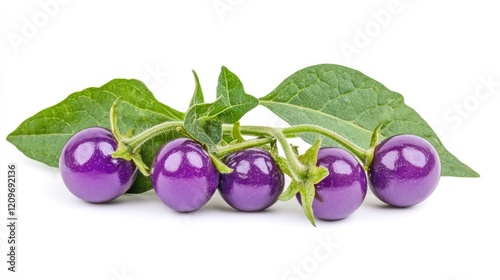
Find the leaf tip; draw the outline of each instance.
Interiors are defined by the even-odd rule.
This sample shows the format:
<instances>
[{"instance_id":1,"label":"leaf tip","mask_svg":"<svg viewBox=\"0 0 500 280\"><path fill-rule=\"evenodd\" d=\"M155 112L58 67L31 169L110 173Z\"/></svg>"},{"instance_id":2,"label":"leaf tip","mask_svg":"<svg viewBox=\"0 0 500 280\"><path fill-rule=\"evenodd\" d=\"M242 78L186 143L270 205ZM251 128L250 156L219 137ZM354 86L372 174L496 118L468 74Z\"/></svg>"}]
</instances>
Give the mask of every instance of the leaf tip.
<instances>
[{"instance_id":1,"label":"leaf tip","mask_svg":"<svg viewBox=\"0 0 500 280\"><path fill-rule=\"evenodd\" d=\"M470 168L470 174L466 177L473 178L479 178L481 177L479 173L474 170Z\"/></svg>"},{"instance_id":2,"label":"leaf tip","mask_svg":"<svg viewBox=\"0 0 500 280\"><path fill-rule=\"evenodd\" d=\"M470 171L470 173L471 173L469 177L473 178L477 178L481 177L479 173L472 169L473 168L468 167Z\"/></svg>"}]
</instances>

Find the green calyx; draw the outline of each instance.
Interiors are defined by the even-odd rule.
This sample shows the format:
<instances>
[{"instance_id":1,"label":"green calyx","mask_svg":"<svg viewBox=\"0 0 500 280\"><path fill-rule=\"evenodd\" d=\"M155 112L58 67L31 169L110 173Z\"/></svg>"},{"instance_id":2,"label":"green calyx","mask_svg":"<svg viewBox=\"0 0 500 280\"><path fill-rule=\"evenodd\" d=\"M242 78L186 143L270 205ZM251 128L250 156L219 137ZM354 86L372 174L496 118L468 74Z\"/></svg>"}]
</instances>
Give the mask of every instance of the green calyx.
<instances>
[{"instance_id":1,"label":"green calyx","mask_svg":"<svg viewBox=\"0 0 500 280\"><path fill-rule=\"evenodd\" d=\"M379 141L380 131L385 122L381 122L375 129L372 134L372 136L370 142L370 147L365 152L364 162L363 169L368 170L372 162L374 155L375 149L378 144Z\"/></svg>"},{"instance_id":2,"label":"green calyx","mask_svg":"<svg viewBox=\"0 0 500 280\"><path fill-rule=\"evenodd\" d=\"M321 146L321 138L317 138L314 144L303 154L298 156L299 162L304 166L307 171L300 180L293 179L288 188L280 195L279 200L282 201L287 201L294 197L298 193L300 194L302 207L306 216L314 227L316 226L312 206L315 195L315 185L325 178L329 174L327 169L316 166L317 156L318 151ZM276 153L272 153L273 156L283 172L290 176L291 172L285 160L279 157Z\"/></svg>"}]
</instances>

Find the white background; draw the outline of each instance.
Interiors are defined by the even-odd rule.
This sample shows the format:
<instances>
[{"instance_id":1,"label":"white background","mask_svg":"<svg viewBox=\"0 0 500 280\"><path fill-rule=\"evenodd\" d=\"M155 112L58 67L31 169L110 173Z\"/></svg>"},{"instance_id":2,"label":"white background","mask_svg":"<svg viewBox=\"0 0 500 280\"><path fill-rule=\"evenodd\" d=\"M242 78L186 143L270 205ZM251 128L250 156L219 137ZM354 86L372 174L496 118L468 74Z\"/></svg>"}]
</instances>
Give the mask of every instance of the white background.
<instances>
[{"instance_id":1,"label":"white background","mask_svg":"<svg viewBox=\"0 0 500 280\"><path fill-rule=\"evenodd\" d=\"M1 178L6 181L6 163L18 163L18 273L7 272L6 261L6 182L1 192L1 279L104 279L108 280L187 279L422 279L432 280L500 279L500 253L498 161L498 122L500 118L500 52L498 8L495 1L389 1L247 1L243 0L169 1L1 1L0 13L0 115ZM4 139L27 117L64 99L68 94L92 86L99 86L114 78L137 78L146 82L160 100L180 110L186 110L194 86L191 69L197 71L208 100L213 100L220 66L225 65L240 77L247 91L259 97L268 93L288 75L304 67L320 63L337 63L357 69L381 82L389 88L404 94L406 103L418 111L442 137L447 148L481 174L479 180L443 177L434 194L424 203L408 209L387 208L369 193L363 206L347 219L336 222L318 222L317 229L310 226L297 202L279 203L263 213L240 213L229 208L217 194L202 210L189 214L178 214L167 208L150 192L140 195L126 195L107 205L93 205L78 200L67 191L57 170L27 158ZM284 124L262 107L244 118L243 123L277 126ZM488 91L482 83L484 79L493 81Z\"/></svg>"}]
</instances>

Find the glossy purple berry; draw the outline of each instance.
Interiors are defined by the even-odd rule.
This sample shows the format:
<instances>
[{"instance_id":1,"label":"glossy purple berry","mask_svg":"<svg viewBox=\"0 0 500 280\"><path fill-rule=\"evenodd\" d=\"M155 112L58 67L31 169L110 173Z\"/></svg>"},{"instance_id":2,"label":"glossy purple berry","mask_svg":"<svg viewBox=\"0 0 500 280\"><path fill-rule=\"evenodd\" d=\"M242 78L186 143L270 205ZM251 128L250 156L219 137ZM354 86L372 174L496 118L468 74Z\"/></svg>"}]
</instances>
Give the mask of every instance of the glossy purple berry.
<instances>
[{"instance_id":1,"label":"glossy purple berry","mask_svg":"<svg viewBox=\"0 0 500 280\"><path fill-rule=\"evenodd\" d=\"M190 212L198 209L205 205L213 195L217 187L219 174L205 149L201 145L190 139L186 138L179 138L171 141L164 145L157 154L153 163L153 168L151 176L153 186L156 194L163 203L175 210L181 212Z\"/></svg>"},{"instance_id":2,"label":"glossy purple berry","mask_svg":"<svg viewBox=\"0 0 500 280\"><path fill-rule=\"evenodd\" d=\"M318 150L317 161L317 166L326 168L329 172L328 176L315 185L315 196L312 207L315 218L326 220L337 220L342 219L350 215L360 207L364 200L367 190L367 178L364 170L360 163L348 152L339 148L329 147L325 147ZM300 203L300 196L297 196Z\"/></svg>"},{"instance_id":3,"label":"glossy purple berry","mask_svg":"<svg viewBox=\"0 0 500 280\"><path fill-rule=\"evenodd\" d=\"M423 201L433 193L439 181L441 169L440 160L437 152L433 146L425 139L414 135L396 135L385 140L376 147L373 160L369 169L370 187L372 191L379 199L388 204L393 206L404 207L415 205Z\"/></svg>"},{"instance_id":4,"label":"glossy purple berry","mask_svg":"<svg viewBox=\"0 0 500 280\"><path fill-rule=\"evenodd\" d=\"M116 159L111 156L117 146L117 142L109 130L101 127L93 127L82 130L74 135L68 140L63 149L60 157L59 166L62 177L65 184L72 194L86 201L96 203L106 202L112 200L125 193L131 186L135 180L137 173L137 169L133 162L120 159Z\"/></svg>"},{"instance_id":5,"label":"glossy purple berry","mask_svg":"<svg viewBox=\"0 0 500 280\"><path fill-rule=\"evenodd\" d=\"M231 174L220 174L219 191L224 200L231 206L236 209L242 211L258 211L266 209L275 203L282 192L284 187L284 176L269 153L264 150L256 148L245 149L231 154L224 159L225 164L234 170Z\"/></svg>"}]
</instances>

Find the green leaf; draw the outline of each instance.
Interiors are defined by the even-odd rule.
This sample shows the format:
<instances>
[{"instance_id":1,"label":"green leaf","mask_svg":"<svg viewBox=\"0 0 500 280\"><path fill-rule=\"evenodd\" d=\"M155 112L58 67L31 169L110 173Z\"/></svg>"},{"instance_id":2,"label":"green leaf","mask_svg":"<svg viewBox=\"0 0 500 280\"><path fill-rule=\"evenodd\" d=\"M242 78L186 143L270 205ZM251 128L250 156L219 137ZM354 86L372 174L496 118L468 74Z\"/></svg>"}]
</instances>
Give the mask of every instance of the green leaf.
<instances>
[{"instance_id":1,"label":"green leaf","mask_svg":"<svg viewBox=\"0 0 500 280\"><path fill-rule=\"evenodd\" d=\"M167 121L178 121L183 119L183 114L157 101L149 90L142 82L135 80L115 79L99 88L93 87L71 94L61 102L43 110L22 122L13 132L8 135L7 139L28 157L54 167L58 167L59 157L65 143L75 133L85 128L96 126L110 128L110 109L116 99L120 97L119 108L120 113L118 124L122 132L132 129L139 133L144 130L159 123ZM163 144L169 140L178 136L177 132L173 131L155 137L141 148L141 156L146 164L151 164L156 153ZM152 188L150 179L140 174L129 192L134 193L141 193Z\"/></svg>"},{"instance_id":2,"label":"green leaf","mask_svg":"<svg viewBox=\"0 0 500 280\"><path fill-rule=\"evenodd\" d=\"M473 177L479 177L477 173L459 160L446 149L436 134L426 122L410 107L405 104L402 95L388 89L380 83L358 71L343 66L330 64L323 64L309 67L298 71L287 78L274 90L266 96L260 99L260 104L266 107L279 116L291 125L306 124L314 124L336 132L361 147L368 149L370 144L372 133L380 123L384 121L384 125L380 132L381 139L398 134L414 134L425 138L436 148L441 158L442 176ZM316 135L308 133L299 136L309 143L314 143ZM325 137L322 142L326 146L338 146L335 142Z\"/></svg>"},{"instance_id":3,"label":"green leaf","mask_svg":"<svg viewBox=\"0 0 500 280\"><path fill-rule=\"evenodd\" d=\"M222 124L233 124L239 121L244 114L256 107L259 103L258 99L245 93L243 85L237 76L223 66L218 80L217 93L217 100L212 103L197 104L191 107L186 114L184 125L185 129L197 140L204 143L212 145L218 144L222 139Z\"/></svg>"},{"instance_id":4,"label":"green leaf","mask_svg":"<svg viewBox=\"0 0 500 280\"><path fill-rule=\"evenodd\" d=\"M197 104L201 104L204 103L204 97L201 86L199 80L199 79L195 71L193 70L192 69L193 76L194 74L195 84L195 90L192 97L190 104L190 107Z\"/></svg>"},{"instance_id":5,"label":"green leaf","mask_svg":"<svg viewBox=\"0 0 500 280\"><path fill-rule=\"evenodd\" d=\"M219 119L225 123L232 124L240 120L243 115L254 108L259 104L259 100L253 96L246 93L240 80L236 75L223 66L218 80L217 93L217 97L221 100L224 105L224 112L218 115Z\"/></svg>"},{"instance_id":6,"label":"green leaf","mask_svg":"<svg viewBox=\"0 0 500 280\"><path fill-rule=\"evenodd\" d=\"M203 143L214 145L218 144L222 139L223 132L222 129L222 122L215 117L210 115L215 109L217 100L214 104L198 104L191 107L186 114L184 121L184 127L189 134L197 140Z\"/></svg>"}]
</instances>

